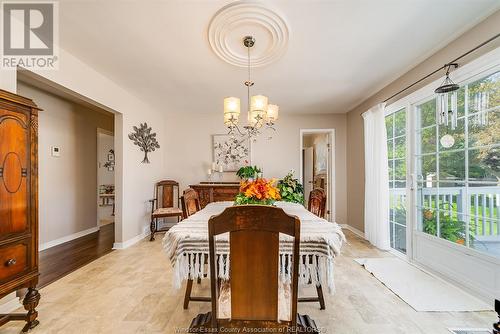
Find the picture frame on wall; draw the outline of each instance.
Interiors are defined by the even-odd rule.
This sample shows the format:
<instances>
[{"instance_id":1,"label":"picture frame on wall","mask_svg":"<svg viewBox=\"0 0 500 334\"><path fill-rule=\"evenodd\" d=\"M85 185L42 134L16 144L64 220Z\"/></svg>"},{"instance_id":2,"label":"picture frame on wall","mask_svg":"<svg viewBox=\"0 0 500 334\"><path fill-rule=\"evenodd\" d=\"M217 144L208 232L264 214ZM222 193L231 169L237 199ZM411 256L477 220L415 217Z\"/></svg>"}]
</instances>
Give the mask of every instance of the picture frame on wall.
<instances>
[{"instance_id":1,"label":"picture frame on wall","mask_svg":"<svg viewBox=\"0 0 500 334\"><path fill-rule=\"evenodd\" d=\"M235 172L242 167L251 164L251 144L249 138L240 138L226 134L214 134L212 137L212 146L213 160L217 166L222 166L225 172Z\"/></svg>"}]
</instances>

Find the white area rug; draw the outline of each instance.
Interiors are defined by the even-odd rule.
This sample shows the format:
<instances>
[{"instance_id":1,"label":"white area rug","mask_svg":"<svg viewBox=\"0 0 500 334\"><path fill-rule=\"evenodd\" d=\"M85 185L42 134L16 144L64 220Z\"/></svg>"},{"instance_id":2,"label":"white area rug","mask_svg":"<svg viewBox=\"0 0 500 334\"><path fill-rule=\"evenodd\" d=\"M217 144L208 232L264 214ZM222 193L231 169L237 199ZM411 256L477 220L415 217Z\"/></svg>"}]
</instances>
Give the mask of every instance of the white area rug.
<instances>
[{"instance_id":1,"label":"white area rug","mask_svg":"<svg viewBox=\"0 0 500 334\"><path fill-rule=\"evenodd\" d=\"M389 257L387 258L368 258L354 259L386 286L413 308L417 311L441 311L445 312L450 311L478 311L493 310L490 306L453 285L441 279L431 275L404 261L398 258Z\"/></svg>"}]
</instances>

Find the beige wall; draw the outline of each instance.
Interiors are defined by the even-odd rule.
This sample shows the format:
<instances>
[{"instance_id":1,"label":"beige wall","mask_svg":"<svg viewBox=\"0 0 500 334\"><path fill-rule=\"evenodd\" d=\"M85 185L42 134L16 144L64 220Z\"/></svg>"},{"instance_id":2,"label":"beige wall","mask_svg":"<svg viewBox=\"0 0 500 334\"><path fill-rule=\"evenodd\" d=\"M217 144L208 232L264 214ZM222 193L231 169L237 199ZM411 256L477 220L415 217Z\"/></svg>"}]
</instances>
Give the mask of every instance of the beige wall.
<instances>
[{"instance_id":1,"label":"beige wall","mask_svg":"<svg viewBox=\"0 0 500 334\"><path fill-rule=\"evenodd\" d=\"M335 164L336 221L340 223L347 223L346 182L346 115L291 115L283 114L276 127L277 130L272 140L266 140L266 136L262 135L252 146L252 164L262 167L266 177L276 177L280 178L287 174L291 169L295 169L295 175L299 178L301 149L300 144L300 129L320 129L335 128ZM227 133L223 123L222 114L182 114L181 112L167 115L167 123L165 133L166 177L178 180L181 184L181 189L186 187L190 184L207 180L207 171L210 167L212 159L211 135ZM225 173L224 180L236 180L234 173Z\"/></svg>"},{"instance_id":2,"label":"beige wall","mask_svg":"<svg viewBox=\"0 0 500 334\"><path fill-rule=\"evenodd\" d=\"M347 113L347 182L348 224L357 229L364 231L364 168L363 121L360 115L374 105L384 100L403 88L452 60L496 34L500 31L500 10L464 34L396 80L365 101L360 101L360 105ZM500 40L497 40L478 50L466 58L458 62L462 65L500 46ZM394 101L417 90L440 77L444 73L439 73L400 95Z\"/></svg>"},{"instance_id":3,"label":"beige wall","mask_svg":"<svg viewBox=\"0 0 500 334\"><path fill-rule=\"evenodd\" d=\"M39 215L40 245L92 228L97 227L97 173L96 169L97 157L97 127L113 131L113 116L88 109L34 87L18 82L17 90L19 94L32 98L43 111L39 113L39 198L40 204ZM61 151L60 157L51 157L51 146L58 146Z\"/></svg>"}]
</instances>

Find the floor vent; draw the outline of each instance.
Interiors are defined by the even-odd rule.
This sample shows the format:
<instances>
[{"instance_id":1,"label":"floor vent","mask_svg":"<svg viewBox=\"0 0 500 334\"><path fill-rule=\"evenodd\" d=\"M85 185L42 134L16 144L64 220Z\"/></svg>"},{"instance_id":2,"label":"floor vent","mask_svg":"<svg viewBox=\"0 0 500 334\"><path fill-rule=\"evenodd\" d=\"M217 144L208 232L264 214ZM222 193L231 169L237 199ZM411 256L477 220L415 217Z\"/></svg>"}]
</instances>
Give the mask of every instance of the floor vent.
<instances>
[{"instance_id":1,"label":"floor vent","mask_svg":"<svg viewBox=\"0 0 500 334\"><path fill-rule=\"evenodd\" d=\"M456 334L492 334L492 332L491 331L487 329L475 328L449 328L450 332Z\"/></svg>"}]
</instances>

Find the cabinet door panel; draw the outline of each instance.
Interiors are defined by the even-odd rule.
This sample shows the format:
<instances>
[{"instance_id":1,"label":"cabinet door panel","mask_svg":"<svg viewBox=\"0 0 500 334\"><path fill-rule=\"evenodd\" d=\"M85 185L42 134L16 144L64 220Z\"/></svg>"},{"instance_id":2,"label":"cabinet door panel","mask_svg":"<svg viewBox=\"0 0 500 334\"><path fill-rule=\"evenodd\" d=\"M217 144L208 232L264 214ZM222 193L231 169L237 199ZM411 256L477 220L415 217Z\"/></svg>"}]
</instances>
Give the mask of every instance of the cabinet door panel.
<instances>
[{"instance_id":1,"label":"cabinet door panel","mask_svg":"<svg viewBox=\"0 0 500 334\"><path fill-rule=\"evenodd\" d=\"M24 114L0 109L0 236L0 240L7 238L17 233L22 233L28 230L29 224L29 158L28 117Z\"/></svg>"}]
</instances>

